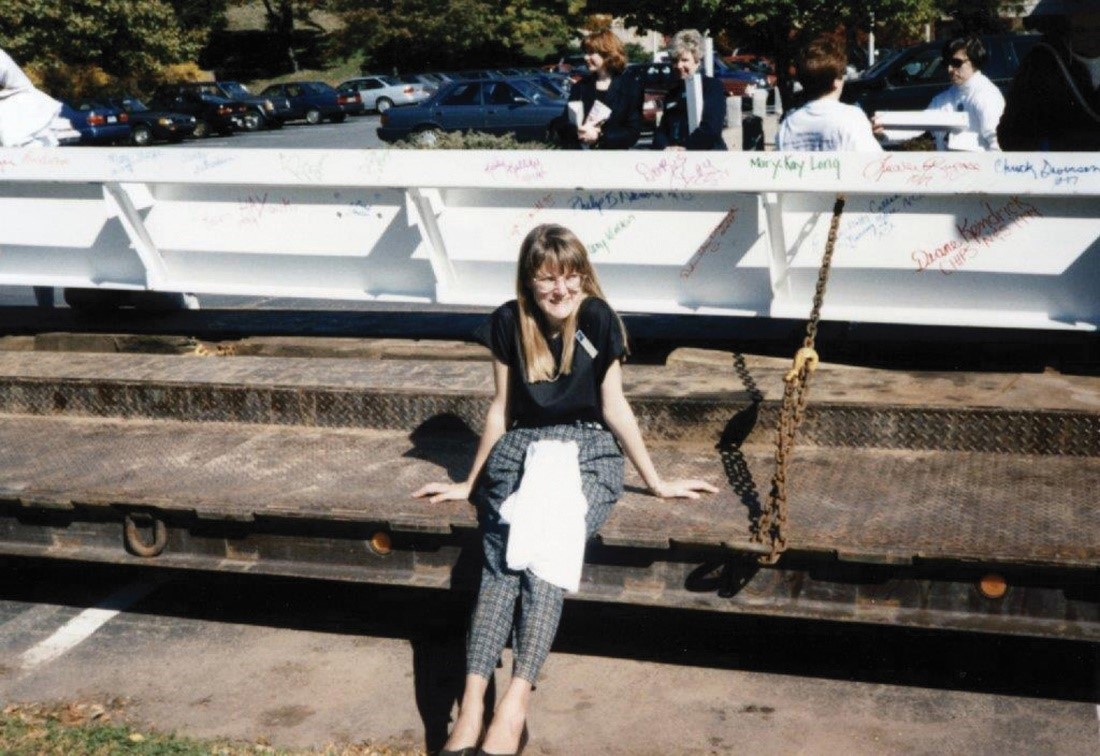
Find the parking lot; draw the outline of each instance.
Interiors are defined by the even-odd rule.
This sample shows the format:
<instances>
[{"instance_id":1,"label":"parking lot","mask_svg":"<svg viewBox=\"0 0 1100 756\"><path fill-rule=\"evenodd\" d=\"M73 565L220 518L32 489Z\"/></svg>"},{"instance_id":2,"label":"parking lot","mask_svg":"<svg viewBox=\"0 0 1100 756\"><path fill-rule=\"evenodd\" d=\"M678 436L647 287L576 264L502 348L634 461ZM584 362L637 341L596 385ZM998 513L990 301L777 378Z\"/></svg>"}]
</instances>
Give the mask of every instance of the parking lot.
<instances>
[{"instance_id":1,"label":"parking lot","mask_svg":"<svg viewBox=\"0 0 1100 756\"><path fill-rule=\"evenodd\" d=\"M176 145L162 144L157 146L173 149L218 149L223 148L242 149L370 149L383 148L387 146L377 135L377 129L380 124L380 115L375 112L351 117L342 123L325 122L314 125L298 122L289 123L279 130L264 130L252 132L239 131L228 136L214 135L200 139L188 139ZM770 114L764 118L765 144L767 149L772 149L779 116ZM649 135L644 135L634 149L648 149L650 141Z\"/></svg>"},{"instance_id":2,"label":"parking lot","mask_svg":"<svg viewBox=\"0 0 1100 756\"><path fill-rule=\"evenodd\" d=\"M1096 749L1095 650L1084 643L760 619L686 611L662 611L570 601L532 710L530 754L712 754L751 751L757 754L1092 754ZM107 708L113 719L198 737L225 737L285 748L368 742L418 754L441 746L462 680L462 650L469 596L441 592L243 576L187 575L144 570L5 560L0 566L0 696L5 702L70 701Z\"/></svg>"},{"instance_id":3,"label":"parking lot","mask_svg":"<svg viewBox=\"0 0 1100 756\"><path fill-rule=\"evenodd\" d=\"M175 146L182 149L193 148L211 149L226 148L271 149L367 149L385 147L384 143L378 138L376 132L380 118L376 113L348 118L344 123L323 123L315 125L300 123L290 123L279 130L248 132L238 132L230 136L212 136L201 140L191 139Z\"/></svg>"}]
</instances>

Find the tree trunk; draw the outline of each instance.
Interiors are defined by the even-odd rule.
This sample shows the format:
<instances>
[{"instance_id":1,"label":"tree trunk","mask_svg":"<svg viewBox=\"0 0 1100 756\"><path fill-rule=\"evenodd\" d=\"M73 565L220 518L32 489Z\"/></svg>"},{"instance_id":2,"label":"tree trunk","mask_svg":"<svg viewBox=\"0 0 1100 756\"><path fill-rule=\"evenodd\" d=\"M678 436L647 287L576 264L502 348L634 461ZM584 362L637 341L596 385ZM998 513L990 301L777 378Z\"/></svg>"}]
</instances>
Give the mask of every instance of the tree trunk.
<instances>
[{"instance_id":1,"label":"tree trunk","mask_svg":"<svg viewBox=\"0 0 1100 756\"><path fill-rule=\"evenodd\" d=\"M263 0L268 27L285 52L287 61L292 73L300 72L300 66L297 60L293 45L294 20L293 9L293 0L274 0L278 5L273 5L273 0Z\"/></svg>"}]
</instances>

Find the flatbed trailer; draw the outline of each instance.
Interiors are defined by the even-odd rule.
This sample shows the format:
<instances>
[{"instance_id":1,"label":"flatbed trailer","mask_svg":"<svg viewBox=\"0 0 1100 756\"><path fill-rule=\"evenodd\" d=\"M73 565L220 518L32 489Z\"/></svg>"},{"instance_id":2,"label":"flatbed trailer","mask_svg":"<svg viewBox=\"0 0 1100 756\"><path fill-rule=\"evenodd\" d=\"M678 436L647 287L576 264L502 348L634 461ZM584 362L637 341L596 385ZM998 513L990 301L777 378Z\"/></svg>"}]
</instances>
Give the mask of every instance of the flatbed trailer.
<instances>
[{"instance_id":1,"label":"flatbed trailer","mask_svg":"<svg viewBox=\"0 0 1100 756\"><path fill-rule=\"evenodd\" d=\"M788 360L679 349L663 365L627 364L625 385L659 469L668 476L701 476L719 485L721 493L695 501L665 501L646 495L629 464L626 493L588 550L579 599L774 616L877 623L1100 641L1100 376L1055 373L923 372L824 364L815 372L810 403L788 469L787 549L774 566L760 563L768 548L753 540L752 525L768 495L775 464L776 426ZM410 343L400 360L25 352L0 352L0 554L473 591L481 564L475 512L468 503L433 504L409 496L421 483L466 476L492 389L487 353L477 349Z\"/></svg>"},{"instance_id":2,"label":"flatbed trailer","mask_svg":"<svg viewBox=\"0 0 1100 756\"><path fill-rule=\"evenodd\" d=\"M723 491L700 501L661 501L644 494L635 477L588 552L581 598L724 611L1097 640L1100 636L1100 396L1095 359L1100 320L1100 166L1095 153L713 153L609 152L585 157L554 151L244 150L102 148L76 151L0 150L0 285L65 288L74 304L97 310L163 305L165 294L402 304L422 313L495 306L513 295L517 248L536 223L561 222L584 240L617 312L695 319L699 343L750 323L755 339L809 319L808 338L816 325L918 331L929 347L966 329L1080 343L1085 365L1059 373L920 372L823 365L813 376L809 406L789 452L776 452L788 364L727 354L716 363L627 366L628 391L663 472L718 481ZM412 500L409 493L428 480L466 476L491 388L485 361L426 360L409 351L401 361L16 353L0 355L0 553L465 589L475 586L480 556L472 507ZM771 481L781 455L787 520ZM186 311L174 320L186 329L197 323Z\"/></svg>"}]
</instances>

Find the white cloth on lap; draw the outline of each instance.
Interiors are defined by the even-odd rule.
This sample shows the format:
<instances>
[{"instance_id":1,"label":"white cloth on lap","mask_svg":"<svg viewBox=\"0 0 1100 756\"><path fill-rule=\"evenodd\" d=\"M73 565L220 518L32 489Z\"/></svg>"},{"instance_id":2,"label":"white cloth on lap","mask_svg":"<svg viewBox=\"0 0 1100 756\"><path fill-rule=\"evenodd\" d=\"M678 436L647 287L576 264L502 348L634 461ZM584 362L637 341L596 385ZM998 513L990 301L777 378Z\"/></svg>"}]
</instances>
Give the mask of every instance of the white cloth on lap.
<instances>
[{"instance_id":1,"label":"white cloth on lap","mask_svg":"<svg viewBox=\"0 0 1100 756\"><path fill-rule=\"evenodd\" d=\"M573 441L541 440L530 443L526 452L523 477L517 490L502 503L500 511L501 519L510 526L505 559L510 570L528 569L541 579L571 592L578 591L586 542L586 516L588 505L582 489L577 443Z\"/></svg>"}]
</instances>

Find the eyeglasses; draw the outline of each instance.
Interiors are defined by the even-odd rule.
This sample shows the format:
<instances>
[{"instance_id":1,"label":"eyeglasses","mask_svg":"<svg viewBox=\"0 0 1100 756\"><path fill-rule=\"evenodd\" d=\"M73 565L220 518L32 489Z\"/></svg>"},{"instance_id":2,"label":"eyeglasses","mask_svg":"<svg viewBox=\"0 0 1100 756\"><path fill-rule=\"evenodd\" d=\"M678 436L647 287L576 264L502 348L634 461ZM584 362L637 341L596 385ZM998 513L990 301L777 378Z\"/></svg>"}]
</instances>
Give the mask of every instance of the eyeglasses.
<instances>
[{"instance_id":1,"label":"eyeglasses","mask_svg":"<svg viewBox=\"0 0 1100 756\"><path fill-rule=\"evenodd\" d=\"M963 59L951 57L946 57L943 59L946 66L950 68L960 68L967 63L970 62L969 59Z\"/></svg>"},{"instance_id":2,"label":"eyeglasses","mask_svg":"<svg viewBox=\"0 0 1100 756\"><path fill-rule=\"evenodd\" d=\"M559 282L563 283L567 290L575 290L579 288L581 283L582 277L579 273L570 273L572 274L555 276L548 275L538 276L533 279L533 284L536 290L543 293L547 293L555 290Z\"/></svg>"}]
</instances>

